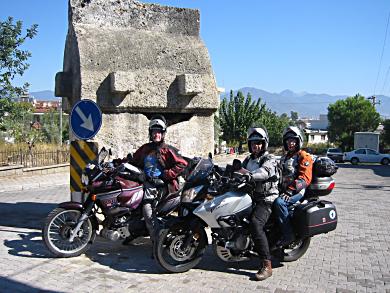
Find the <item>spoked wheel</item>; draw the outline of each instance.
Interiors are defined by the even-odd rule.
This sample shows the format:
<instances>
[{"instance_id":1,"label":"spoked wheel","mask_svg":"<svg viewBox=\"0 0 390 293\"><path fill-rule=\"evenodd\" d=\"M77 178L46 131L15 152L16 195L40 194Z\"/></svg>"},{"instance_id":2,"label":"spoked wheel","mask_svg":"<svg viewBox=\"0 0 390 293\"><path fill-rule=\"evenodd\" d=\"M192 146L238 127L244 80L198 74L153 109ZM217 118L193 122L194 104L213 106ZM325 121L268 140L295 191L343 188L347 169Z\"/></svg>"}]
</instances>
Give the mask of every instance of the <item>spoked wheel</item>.
<instances>
[{"instance_id":1,"label":"spoked wheel","mask_svg":"<svg viewBox=\"0 0 390 293\"><path fill-rule=\"evenodd\" d=\"M154 245L154 255L161 267L170 272L178 273L187 271L196 266L200 261L203 255L207 242L207 236L203 228L198 232L190 232L184 229L172 230L166 229L162 229L159 234L159 236Z\"/></svg>"},{"instance_id":2,"label":"spoked wheel","mask_svg":"<svg viewBox=\"0 0 390 293\"><path fill-rule=\"evenodd\" d=\"M310 244L310 242L311 238L309 237L304 239L300 239L295 241L289 245L283 248L282 261L287 262L291 262L296 260L303 256L306 252Z\"/></svg>"},{"instance_id":3,"label":"spoked wheel","mask_svg":"<svg viewBox=\"0 0 390 293\"><path fill-rule=\"evenodd\" d=\"M78 256L88 250L92 242L96 236L96 233L89 218L84 221L80 229L72 242L70 242L70 238L71 232L76 226L77 221L81 214L81 212L77 210L68 210L61 208L56 208L47 217L42 233L44 242L51 253L58 257L71 257Z\"/></svg>"}]
</instances>

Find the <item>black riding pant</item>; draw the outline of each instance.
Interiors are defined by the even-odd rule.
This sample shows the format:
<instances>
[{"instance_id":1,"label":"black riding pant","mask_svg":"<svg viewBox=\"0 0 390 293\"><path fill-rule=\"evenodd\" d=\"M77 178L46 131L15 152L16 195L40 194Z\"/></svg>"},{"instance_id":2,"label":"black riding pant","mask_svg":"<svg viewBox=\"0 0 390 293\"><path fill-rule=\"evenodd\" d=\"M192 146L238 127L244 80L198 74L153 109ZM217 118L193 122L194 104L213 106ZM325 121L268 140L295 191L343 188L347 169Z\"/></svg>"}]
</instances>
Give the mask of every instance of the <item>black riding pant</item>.
<instances>
[{"instance_id":1,"label":"black riding pant","mask_svg":"<svg viewBox=\"0 0 390 293\"><path fill-rule=\"evenodd\" d=\"M253 241L255 246L255 250L258 254L261 260L270 260L271 258L268 242L264 229L264 227L268 220L271 214L271 204L267 203L264 201L260 201L256 203L256 205L251 216L251 228Z\"/></svg>"}]
</instances>

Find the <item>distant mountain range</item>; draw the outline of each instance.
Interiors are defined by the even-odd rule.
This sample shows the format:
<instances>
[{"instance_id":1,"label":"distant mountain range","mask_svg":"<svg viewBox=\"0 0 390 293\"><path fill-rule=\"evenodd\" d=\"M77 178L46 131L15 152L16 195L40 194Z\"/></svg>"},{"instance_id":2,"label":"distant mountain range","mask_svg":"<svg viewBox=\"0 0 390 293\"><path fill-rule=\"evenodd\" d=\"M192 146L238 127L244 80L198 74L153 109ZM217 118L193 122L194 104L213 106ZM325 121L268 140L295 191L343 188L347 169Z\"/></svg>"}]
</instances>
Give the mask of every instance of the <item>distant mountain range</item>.
<instances>
[{"instance_id":1,"label":"distant mountain range","mask_svg":"<svg viewBox=\"0 0 390 293\"><path fill-rule=\"evenodd\" d=\"M36 100L49 101L58 101L59 98L57 97L55 97L54 92L50 90L43 90L45 91L30 92L30 95L34 97Z\"/></svg>"},{"instance_id":2,"label":"distant mountain range","mask_svg":"<svg viewBox=\"0 0 390 293\"><path fill-rule=\"evenodd\" d=\"M299 118L318 118L320 114L327 114L328 110L327 109L328 105L335 102L340 99L345 99L347 95L338 95L334 96L326 94L316 94L304 92L296 93L288 89L278 93L272 93L259 89L251 87L246 87L239 89L245 96L249 93L251 93L253 99L261 98L263 102L265 102L267 107L279 114L285 113L289 115L291 111L298 112ZM380 115L385 117L390 118L390 97L389 96L377 96L377 102L378 100L382 103L375 106ZM231 94L227 92L220 95L222 98ZM238 90L234 90L234 94L236 94Z\"/></svg>"},{"instance_id":3,"label":"distant mountain range","mask_svg":"<svg viewBox=\"0 0 390 293\"><path fill-rule=\"evenodd\" d=\"M333 103L340 99L344 99L348 96L343 95L335 96L324 94L315 94L304 92L296 93L290 90L285 90L279 93L272 93L259 89L251 87L245 87L240 89L239 89L245 96L249 93L251 93L253 99L257 100L259 97L266 103L267 107L279 114L285 113L289 115L291 111L297 112L300 118L306 117L307 118L318 118L320 114L327 114L327 108L330 103ZM383 116L390 119L390 97L381 95L376 97L380 102L380 104L376 106L377 111ZM54 92L50 90L44 90L46 91L31 92L30 94L38 100L58 100L58 98L54 96ZM229 92L221 94L221 99L225 96L229 96ZM235 90L234 93L235 95L238 90Z\"/></svg>"}]
</instances>

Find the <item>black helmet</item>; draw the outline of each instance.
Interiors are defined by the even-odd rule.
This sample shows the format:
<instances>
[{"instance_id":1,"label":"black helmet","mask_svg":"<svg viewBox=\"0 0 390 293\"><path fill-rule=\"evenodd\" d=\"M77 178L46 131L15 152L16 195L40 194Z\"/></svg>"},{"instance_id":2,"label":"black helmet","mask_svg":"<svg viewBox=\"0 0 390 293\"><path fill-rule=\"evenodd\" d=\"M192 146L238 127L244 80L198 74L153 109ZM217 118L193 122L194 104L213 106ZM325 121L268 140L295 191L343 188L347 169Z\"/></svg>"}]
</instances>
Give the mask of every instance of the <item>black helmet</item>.
<instances>
[{"instance_id":1,"label":"black helmet","mask_svg":"<svg viewBox=\"0 0 390 293\"><path fill-rule=\"evenodd\" d=\"M162 140L164 140L167 124L166 119L161 115L157 115L152 117L149 123L149 137L152 142L152 131L155 130L160 130L162 133Z\"/></svg>"},{"instance_id":2,"label":"black helmet","mask_svg":"<svg viewBox=\"0 0 390 293\"><path fill-rule=\"evenodd\" d=\"M287 143L287 139L291 138L295 138L297 141L297 149L296 151L300 150L303 146L304 140L304 138L301 132L298 127L294 126L290 126L286 128L283 133L283 145L285 150L288 151Z\"/></svg>"},{"instance_id":3,"label":"black helmet","mask_svg":"<svg viewBox=\"0 0 390 293\"><path fill-rule=\"evenodd\" d=\"M266 151L268 147L269 141L268 133L267 132L266 128L262 126L263 127L252 127L248 129L247 139L249 152L252 153L251 145L251 141L259 141L263 142L263 144L262 153Z\"/></svg>"}]
</instances>

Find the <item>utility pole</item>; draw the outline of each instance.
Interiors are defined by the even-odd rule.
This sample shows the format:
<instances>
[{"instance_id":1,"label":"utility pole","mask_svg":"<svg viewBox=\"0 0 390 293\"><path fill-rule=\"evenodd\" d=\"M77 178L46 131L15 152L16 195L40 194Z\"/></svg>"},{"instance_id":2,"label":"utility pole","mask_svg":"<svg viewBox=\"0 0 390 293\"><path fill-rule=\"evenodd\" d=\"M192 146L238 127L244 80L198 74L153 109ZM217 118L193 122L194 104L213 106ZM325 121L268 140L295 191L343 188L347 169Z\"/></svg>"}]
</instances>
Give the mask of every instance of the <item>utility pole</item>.
<instances>
[{"instance_id":1,"label":"utility pole","mask_svg":"<svg viewBox=\"0 0 390 293\"><path fill-rule=\"evenodd\" d=\"M60 96L59 101L59 128L60 132L59 135L59 142L61 147L62 145L62 99Z\"/></svg>"},{"instance_id":2,"label":"utility pole","mask_svg":"<svg viewBox=\"0 0 390 293\"><path fill-rule=\"evenodd\" d=\"M376 100L376 96L373 95L373 96L366 98L373 101L372 102L372 103L375 108L375 105L380 104L380 101L377 102Z\"/></svg>"}]
</instances>

